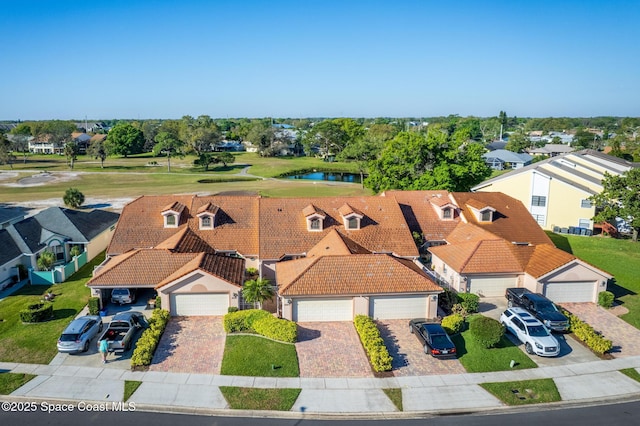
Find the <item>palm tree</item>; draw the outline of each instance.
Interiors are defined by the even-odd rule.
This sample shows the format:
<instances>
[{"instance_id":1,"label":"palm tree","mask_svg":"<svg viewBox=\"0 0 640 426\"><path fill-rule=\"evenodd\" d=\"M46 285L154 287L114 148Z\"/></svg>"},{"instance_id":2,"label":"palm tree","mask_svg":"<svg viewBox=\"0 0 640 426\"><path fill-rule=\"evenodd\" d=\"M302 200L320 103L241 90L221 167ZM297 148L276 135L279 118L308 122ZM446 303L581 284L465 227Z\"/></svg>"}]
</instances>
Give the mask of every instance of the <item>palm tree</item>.
<instances>
[{"instance_id":1,"label":"palm tree","mask_svg":"<svg viewBox=\"0 0 640 426\"><path fill-rule=\"evenodd\" d=\"M259 309L262 309L262 302L271 299L274 295L274 291L268 279L259 278L254 280L249 280L245 282L242 292L242 294L245 300L250 303L255 303L256 301L259 305Z\"/></svg>"},{"instance_id":2,"label":"palm tree","mask_svg":"<svg viewBox=\"0 0 640 426\"><path fill-rule=\"evenodd\" d=\"M54 263L56 258L53 252L46 250L41 253L37 260L37 265L40 270L49 271L51 267L52 267Z\"/></svg>"}]
</instances>

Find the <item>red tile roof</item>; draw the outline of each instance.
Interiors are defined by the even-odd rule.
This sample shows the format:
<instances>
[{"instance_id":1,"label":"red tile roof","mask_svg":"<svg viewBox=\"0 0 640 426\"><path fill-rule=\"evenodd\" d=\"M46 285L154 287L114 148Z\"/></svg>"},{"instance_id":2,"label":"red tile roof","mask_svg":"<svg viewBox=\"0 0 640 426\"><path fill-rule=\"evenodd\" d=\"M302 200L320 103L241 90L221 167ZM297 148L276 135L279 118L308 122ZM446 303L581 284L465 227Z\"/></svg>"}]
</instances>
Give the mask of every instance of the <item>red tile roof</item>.
<instances>
[{"instance_id":1,"label":"red tile roof","mask_svg":"<svg viewBox=\"0 0 640 426\"><path fill-rule=\"evenodd\" d=\"M549 244L542 244L537 246L536 246L526 266L526 272L534 278L538 278L564 265L576 260L576 257L564 251L557 248L553 245Z\"/></svg>"},{"instance_id":2,"label":"red tile roof","mask_svg":"<svg viewBox=\"0 0 640 426\"><path fill-rule=\"evenodd\" d=\"M340 233L335 229L333 229L320 241L306 253L306 257L315 257L327 255L367 254L370 254L371 252Z\"/></svg>"}]
</instances>

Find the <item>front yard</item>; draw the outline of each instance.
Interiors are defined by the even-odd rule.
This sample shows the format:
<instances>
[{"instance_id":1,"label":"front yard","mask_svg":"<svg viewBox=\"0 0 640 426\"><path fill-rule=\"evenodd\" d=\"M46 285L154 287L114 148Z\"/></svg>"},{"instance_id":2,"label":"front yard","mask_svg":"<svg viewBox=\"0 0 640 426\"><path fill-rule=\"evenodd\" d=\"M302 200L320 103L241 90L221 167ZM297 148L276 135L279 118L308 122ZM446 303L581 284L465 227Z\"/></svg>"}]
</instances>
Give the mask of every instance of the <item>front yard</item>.
<instances>
[{"instance_id":1,"label":"front yard","mask_svg":"<svg viewBox=\"0 0 640 426\"><path fill-rule=\"evenodd\" d=\"M94 266L100 263L105 258L103 253L85 265L65 283L48 286L37 285L33 286L27 285L0 302L0 349L0 361L13 362L48 364L57 353L56 343L61 333L68 324L87 304L90 293L85 284L91 276ZM22 324L19 313L29 305L40 301L47 290L51 290L56 296L53 302L54 318L49 321L31 324Z\"/></svg>"},{"instance_id":2,"label":"front yard","mask_svg":"<svg viewBox=\"0 0 640 426\"><path fill-rule=\"evenodd\" d=\"M635 243L630 240L623 240L600 237L584 237L572 235L562 235L548 232L549 236L557 247L574 255L579 258L612 274L615 278L614 284L609 286L608 290L614 293L617 301L630 311L619 318L640 329L640 279L640 243Z\"/></svg>"},{"instance_id":3,"label":"front yard","mask_svg":"<svg viewBox=\"0 0 640 426\"><path fill-rule=\"evenodd\" d=\"M260 336L240 335L228 335L226 341L220 374L227 375L265 377L299 377L299 368L295 345L277 342Z\"/></svg>"}]
</instances>

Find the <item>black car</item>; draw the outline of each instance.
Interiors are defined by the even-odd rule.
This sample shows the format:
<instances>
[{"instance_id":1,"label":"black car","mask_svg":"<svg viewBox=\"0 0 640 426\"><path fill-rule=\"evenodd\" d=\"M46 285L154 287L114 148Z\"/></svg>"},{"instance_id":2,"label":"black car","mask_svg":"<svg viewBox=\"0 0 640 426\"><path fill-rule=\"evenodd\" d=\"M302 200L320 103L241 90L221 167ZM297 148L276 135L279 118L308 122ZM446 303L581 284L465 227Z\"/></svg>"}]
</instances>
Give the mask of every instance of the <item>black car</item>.
<instances>
[{"instance_id":1,"label":"black car","mask_svg":"<svg viewBox=\"0 0 640 426\"><path fill-rule=\"evenodd\" d=\"M409 324L410 332L416 335L416 336L423 346L425 354L429 354L435 357L456 357L456 348L446 332L440 324L423 320L411 320Z\"/></svg>"}]
</instances>

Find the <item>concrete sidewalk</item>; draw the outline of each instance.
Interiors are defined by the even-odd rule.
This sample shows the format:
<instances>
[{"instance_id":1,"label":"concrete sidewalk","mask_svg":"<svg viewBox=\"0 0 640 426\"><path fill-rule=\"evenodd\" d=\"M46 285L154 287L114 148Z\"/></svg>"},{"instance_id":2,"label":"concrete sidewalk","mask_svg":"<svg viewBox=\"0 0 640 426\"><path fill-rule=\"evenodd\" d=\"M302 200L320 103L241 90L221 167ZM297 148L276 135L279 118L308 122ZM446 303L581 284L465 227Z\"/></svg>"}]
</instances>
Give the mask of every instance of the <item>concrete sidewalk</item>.
<instances>
[{"instance_id":1,"label":"concrete sidewalk","mask_svg":"<svg viewBox=\"0 0 640 426\"><path fill-rule=\"evenodd\" d=\"M405 412L448 412L463 410L501 408L506 406L481 387L479 383L513 381L547 378L553 378L564 402L591 401L617 397L621 398L640 397L640 383L619 372L620 369L635 368L640 372L640 356L562 366L485 373L377 378L273 378L161 372L154 371L140 372L93 367L0 363L0 371L34 374L38 376L12 393L13 397L66 400L113 402L122 401L125 380L135 380L143 382L130 399L139 406L168 410L192 409L217 410L229 408L219 389L220 386L231 386L261 388L300 388L301 392L291 411L308 413L375 414L397 411L381 389L401 388Z\"/></svg>"}]
</instances>

